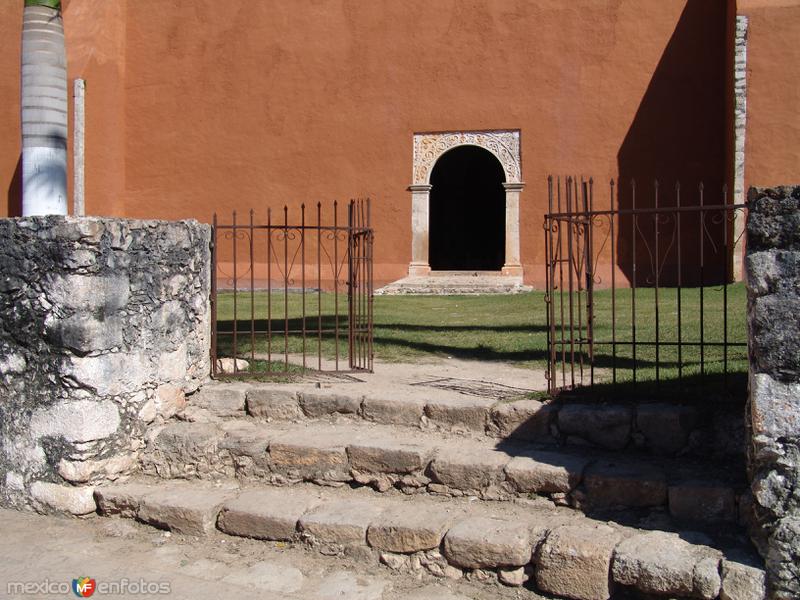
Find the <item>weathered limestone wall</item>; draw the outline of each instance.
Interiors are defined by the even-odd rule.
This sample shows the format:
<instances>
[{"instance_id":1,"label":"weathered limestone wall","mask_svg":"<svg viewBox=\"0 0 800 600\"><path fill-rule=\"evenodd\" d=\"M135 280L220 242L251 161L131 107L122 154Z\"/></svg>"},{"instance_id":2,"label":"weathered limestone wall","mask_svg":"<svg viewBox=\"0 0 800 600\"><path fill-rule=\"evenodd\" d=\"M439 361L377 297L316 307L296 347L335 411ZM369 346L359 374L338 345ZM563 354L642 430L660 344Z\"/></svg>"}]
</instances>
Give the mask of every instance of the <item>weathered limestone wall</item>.
<instances>
[{"instance_id":1,"label":"weathered limestone wall","mask_svg":"<svg viewBox=\"0 0 800 600\"><path fill-rule=\"evenodd\" d=\"M136 468L147 425L170 416L184 403L184 393L195 390L210 373L209 344L210 227L193 221L169 222L90 218L42 217L0 220L0 504L83 514L94 511L93 484L118 477Z\"/></svg>"},{"instance_id":2,"label":"weathered limestone wall","mask_svg":"<svg viewBox=\"0 0 800 600\"><path fill-rule=\"evenodd\" d=\"M756 524L754 539L766 561L771 598L800 598L800 186L769 189L752 188L749 195L748 245L746 263L748 287L748 315L750 350L750 396L748 410L752 437L749 457Z\"/></svg>"}]
</instances>

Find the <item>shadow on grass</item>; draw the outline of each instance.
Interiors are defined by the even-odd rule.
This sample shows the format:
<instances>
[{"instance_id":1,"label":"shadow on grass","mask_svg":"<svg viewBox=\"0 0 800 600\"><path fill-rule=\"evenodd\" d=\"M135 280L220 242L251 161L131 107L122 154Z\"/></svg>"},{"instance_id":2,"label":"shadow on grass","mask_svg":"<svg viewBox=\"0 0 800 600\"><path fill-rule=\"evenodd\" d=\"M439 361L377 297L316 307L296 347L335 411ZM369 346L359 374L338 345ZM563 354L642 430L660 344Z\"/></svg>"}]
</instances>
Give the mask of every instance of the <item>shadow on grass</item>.
<instances>
[{"instance_id":1,"label":"shadow on grass","mask_svg":"<svg viewBox=\"0 0 800 600\"><path fill-rule=\"evenodd\" d=\"M533 325L494 326L452 325L412 325L394 323L375 325L373 342L377 359L385 353L392 360L397 360L397 355L390 349L410 351L409 358L424 354L490 362L529 363L533 362L546 363L548 359L546 339L546 327ZM238 352L248 352L251 335L256 338L257 347L264 346L270 330L274 347L281 349L287 336L290 352L297 352L302 339L303 319L294 318L287 321L280 319L237 320L236 325ZM322 339L323 355L331 354L336 336L335 329L338 321L331 315L323 315L321 319L309 316L305 321L306 341L315 345ZM610 370L615 367L621 373L635 368L640 371L656 368L656 361L640 356L635 360L622 356L596 352L594 358L595 370ZM231 355L233 348L234 321L218 321L218 350L221 356ZM531 339L512 338L505 347L483 342L465 339L473 331L476 337L483 333L512 334L532 333ZM348 324L347 318L339 318L338 325L340 345L347 342ZM662 359L657 364L664 370L677 369L680 363ZM589 370L588 356L584 355L584 370ZM453 343L453 336L459 336L460 343ZM580 353L576 351L575 358L577 367ZM689 368L693 365L684 362L684 366ZM412 334L403 338L405 332Z\"/></svg>"},{"instance_id":2,"label":"shadow on grass","mask_svg":"<svg viewBox=\"0 0 800 600\"><path fill-rule=\"evenodd\" d=\"M558 399L567 402L597 403L602 402L670 402L678 404L709 405L717 406L722 405L743 409L747 395L747 372L737 371L726 374L720 373L695 374L679 378L670 378L659 381L652 380L636 381L601 382L563 391L558 394Z\"/></svg>"},{"instance_id":3,"label":"shadow on grass","mask_svg":"<svg viewBox=\"0 0 800 600\"><path fill-rule=\"evenodd\" d=\"M467 332L528 333L546 334L548 327L540 325L479 325L475 324L451 325L425 325L402 323L374 323L375 330L385 330L415 332ZM337 320L334 315L325 314L320 317L314 314L309 314L306 319L298 318L291 318L287 320L277 318L269 320L265 319L237 319L236 324L236 330L250 332L252 323L257 331L266 331L270 324L273 331L282 332L288 326L289 331L302 331L304 320L307 329L316 331L320 324L323 330L331 330L336 326ZM234 328L234 320L219 320L218 325L218 330L224 332L231 332ZM340 329L346 330L348 321L347 312L339 314L338 323Z\"/></svg>"}]
</instances>

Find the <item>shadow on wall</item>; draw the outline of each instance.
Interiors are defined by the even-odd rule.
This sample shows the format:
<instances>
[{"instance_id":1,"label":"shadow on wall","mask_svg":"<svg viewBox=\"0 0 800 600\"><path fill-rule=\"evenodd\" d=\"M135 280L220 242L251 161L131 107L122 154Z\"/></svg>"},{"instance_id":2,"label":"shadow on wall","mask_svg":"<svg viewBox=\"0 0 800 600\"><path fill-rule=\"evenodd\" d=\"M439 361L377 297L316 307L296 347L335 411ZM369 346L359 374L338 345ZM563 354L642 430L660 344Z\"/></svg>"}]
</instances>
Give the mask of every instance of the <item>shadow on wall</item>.
<instances>
[{"instance_id":1,"label":"shadow on wall","mask_svg":"<svg viewBox=\"0 0 800 600\"><path fill-rule=\"evenodd\" d=\"M18 159L16 167L8 189L7 198L7 215L10 217L17 217L22 216L22 161L21 156Z\"/></svg>"},{"instance_id":2,"label":"shadow on wall","mask_svg":"<svg viewBox=\"0 0 800 600\"><path fill-rule=\"evenodd\" d=\"M619 185L618 206L622 211L632 208L635 200L636 209L655 207L656 197L653 181L659 179L658 206L676 206L675 183L681 182L681 205L700 205L698 185L704 183L706 205L722 203L726 156L726 3L703 0L687 0L684 10L657 66L629 130L618 153ZM662 285L674 285L679 254L683 263L682 284L696 284L700 279L695 257L699 255L698 233L702 226L697 215L682 217L681 226L684 230L680 252L675 243L670 247L675 218L659 223ZM620 217L617 247L619 267L630 280L633 270L632 257L635 239L637 259L637 285L650 285L652 266L639 261L656 251L652 244L655 230L655 219L648 215L639 217L636 230L631 216ZM708 233L703 237L709 259L713 261L713 242L723 229L707 223ZM710 273L725 272L707 265ZM635 193L630 183L636 181ZM723 264L721 255L716 261Z\"/></svg>"}]
</instances>

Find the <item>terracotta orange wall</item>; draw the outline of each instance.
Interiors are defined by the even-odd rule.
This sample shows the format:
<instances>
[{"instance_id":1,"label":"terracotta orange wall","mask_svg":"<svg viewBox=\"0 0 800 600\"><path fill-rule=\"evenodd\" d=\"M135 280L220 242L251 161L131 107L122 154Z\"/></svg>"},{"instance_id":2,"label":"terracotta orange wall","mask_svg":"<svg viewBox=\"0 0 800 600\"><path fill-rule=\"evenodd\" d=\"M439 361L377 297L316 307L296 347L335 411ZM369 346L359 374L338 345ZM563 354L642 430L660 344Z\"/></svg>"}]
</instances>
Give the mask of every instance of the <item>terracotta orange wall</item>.
<instances>
[{"instance_id":1,"label":"terracotta orange wall","mask_svg":"<svg viewBox=\"0 0 800 600\"><path fill-rule=\"evenodd\" d=\"M633 175L722 179L724 170L724 2L672 0L620 0L459 1L452 0L285 2L278 0L242 2L138 0L127 5L124 203L131 216L196 217L207 221L213 212L368 195L375 199L376 278L384 281L404 276L410 257L412 134L416 131L515 128L522 131L523 178L528 184L521 197L522 257L530 279L538 279L544 246L541 225L546 202L546 175L550 172L588 173L603 181L618 174ZM674 116L658 114L668 108Z\"/></svg>"},{"instance_id":2,"label":"terracotta orange wall","mask_svg":"<svg viewBox=\"0 0 800 600\"><path fill-rule=\"evenodd\" d=\"M4 2L0 8L0 40L2 40L2 52L0 52L0 132L0 194L0 217L20 214L21 170L18 171L21 148L20 117L20 69L21 31L23 2Z\"/></svg>"},{"instance_id":3,"label":"terracotta orange wall","mask_svg":"<svg viewBox=\"0 0 800 600\"><path fill-rule=\"evenodd\" d=\"M122 201L125 166L124 148L125 126L125 16L127 0L62 0L65 34L68 56L68 78L71 86L75 78L83 78L86 82L85 105L85 201L87 214L109 216L126 214L127 210ZM70 87L70 118L73 110L72 91ZM72 145L70 140L70 164L72 164Z\"/></svg>"},{"instance_id":4,"label":"terracotta orange wall","mask_svg":"<svg viewBox=\"0 0 800 600\"><path fill-rule=\"evenodd\" d=\"M602 191L611 177L722 182L726 171L725 58L726 2L702 0L382 0L258 0L135 0L71 0L65 7L71 77L87 78L87 211L94 213L141 217L210 219L212 213L280 205L368 196L375 200L376 277L380 282L404 276L410 259L412 134L421 131L520 129L522 139L522 173L527 185L521 196L522 261L529 281L541 282L544 245L542 232L547 173L592 174ZM10 21L22 21L3 6L0 24L16 40ZM2 147L1 175L6 182L15 160ZM19 60L3 56L0 68L13 75ZM19 97L3 76L2 98ZM3 102L2 126L17 114Z\"/></svg>"},{"instance_id":5,"label":"terracotta orange wall","mask_svg":"<svg viewBox=\"0 0 800 600\"><path fill-rule=\"evenodd\" d=\"M739 13L749 16L749 27L747 67L748 74L747 89L748 116L746 134L745 173L745 186L769 186L800 183L800 60L800 0L739 0Z\"/></svg>"},{"instance_id":6,"label":"terracotta orange wall","mask_svg":"<svg viewBox=\"0 0 800 600\"><path fill-rule=\"evenodd\" d=\"M120 202L124 170L123 144L124 132L124 23L126 0L63 0L62 4L67 52L70 109L69 122L71 129L73 112L72 83L75 78L87 79L85 144L87 213L91 214L116 215L125 214L125 206ZM0 216L18 216L21 212L20 175L16 170L20 154L20 48L23 2L7 0L0 5L0 38L5 42L0 57L0 131L0 183L4 197L0 205ZM72 208L72 172L71 167L67 182L70 190L70 212ZM72 128L68 145L70 168L72 163Z\"/></svg>"}]
</instances>

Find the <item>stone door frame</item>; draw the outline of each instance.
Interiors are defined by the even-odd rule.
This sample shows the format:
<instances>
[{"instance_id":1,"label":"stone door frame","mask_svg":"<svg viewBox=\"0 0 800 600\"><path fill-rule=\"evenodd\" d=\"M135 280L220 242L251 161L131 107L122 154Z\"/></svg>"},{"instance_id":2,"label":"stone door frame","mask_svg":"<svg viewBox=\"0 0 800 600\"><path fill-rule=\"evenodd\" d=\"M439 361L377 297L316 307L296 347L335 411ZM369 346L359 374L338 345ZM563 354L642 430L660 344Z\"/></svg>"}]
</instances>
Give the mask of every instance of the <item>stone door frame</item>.
<instances>
[{"instance_id":1,"label":"stone door frame","mask_svg":"<svg viewBox=\"0 0 800 600\"><path fill-rule=\"evenodd\" d=\"M408 188L412 195L412 260L409 266L409 276L424 276L431 273L429 262L429 237L430 177L436 163L443 154L456 147L470 145L482 148L493 154L501 164L505 174L504 182L506 215L505 222L505 262L500 274L505 276L521 278L523 273L520 261L519 197L524 185L521 179L520 130L488 130L486 131L434 132L414 133L413 138L413 182Z\"/></svg>"}]
</instances>

